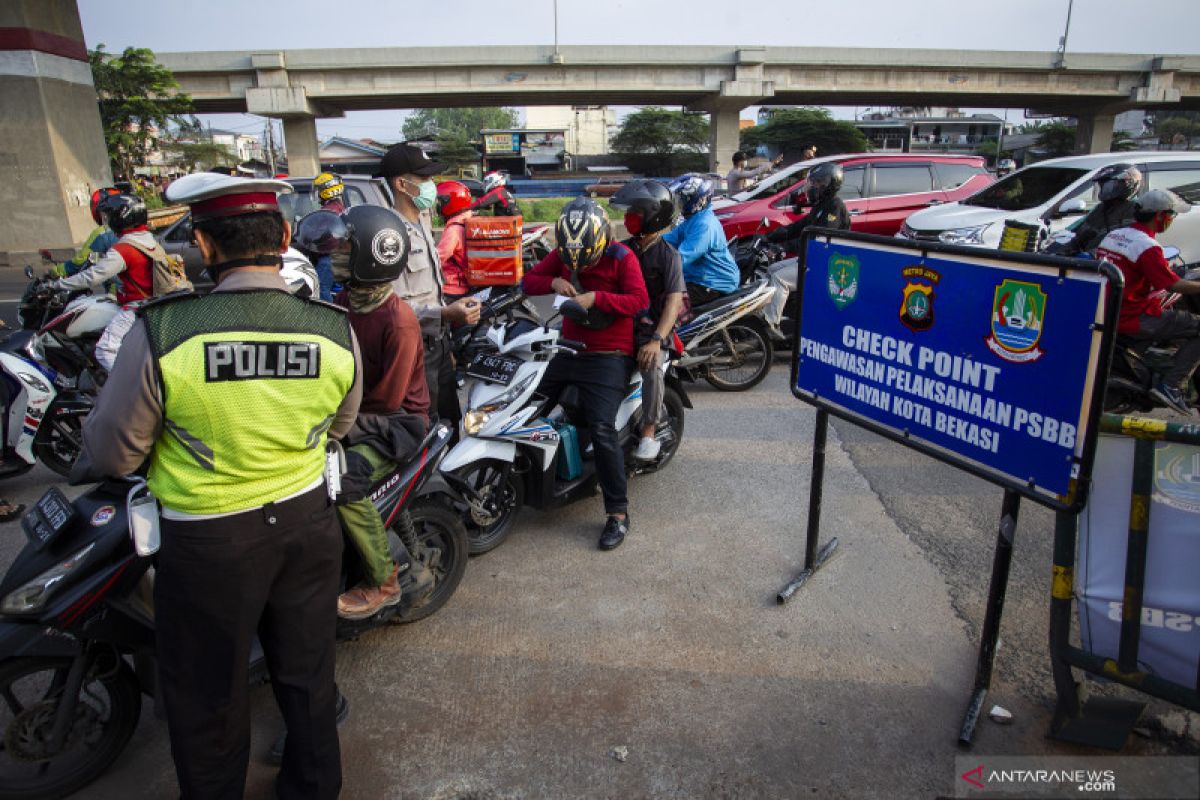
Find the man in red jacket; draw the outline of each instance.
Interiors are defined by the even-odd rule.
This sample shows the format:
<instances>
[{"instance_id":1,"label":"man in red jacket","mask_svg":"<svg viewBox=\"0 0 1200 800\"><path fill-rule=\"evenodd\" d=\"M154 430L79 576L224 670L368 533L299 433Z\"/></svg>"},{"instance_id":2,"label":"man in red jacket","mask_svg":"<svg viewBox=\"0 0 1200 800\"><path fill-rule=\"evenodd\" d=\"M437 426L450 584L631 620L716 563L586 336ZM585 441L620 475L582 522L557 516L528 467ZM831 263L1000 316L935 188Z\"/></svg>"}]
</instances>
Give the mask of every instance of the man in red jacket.
<instances>
[{"instance_id":1,"label":"man in red jacket","mask_svg":"<svg viewBox=\"0 0 1200 800\"><path fill-rule=\"evenodd\" d=\"M155 254L166 255L147 226L148 216L144 202L135 195L117 194L103 198L97 208L111 230L121 238L95 264L72 275L55 281L53 287L63 289L97 289L115 277L119 282L117 297L119 303L124 304L153 297L153 262L151 256Z\"/></svg>"},{"instance_id":2,"label":"man in red jacket","mask_svg":"<svg viewBox=\"0 0 1200 800\"><path fill-rule=\"evenodd\" d=\"M551 361L538 389L554 403L563 388L571 384L577 388L594 449L597 477L603 494L607 521L599 542L600 549L612 550L621 544L630 527L624 462L614 421L634 366L634 317L649 307L649 297L637 258L628 247L612 241L609 223L604 211L594 201L581 197L565 205L556 227L558 247L526 274L522 285L528 295L556 293L572 299L588 313L584 322L563 318L563 337L584 343L587 349L577 355L559 354Z\"/></svg>"}]
</instances>

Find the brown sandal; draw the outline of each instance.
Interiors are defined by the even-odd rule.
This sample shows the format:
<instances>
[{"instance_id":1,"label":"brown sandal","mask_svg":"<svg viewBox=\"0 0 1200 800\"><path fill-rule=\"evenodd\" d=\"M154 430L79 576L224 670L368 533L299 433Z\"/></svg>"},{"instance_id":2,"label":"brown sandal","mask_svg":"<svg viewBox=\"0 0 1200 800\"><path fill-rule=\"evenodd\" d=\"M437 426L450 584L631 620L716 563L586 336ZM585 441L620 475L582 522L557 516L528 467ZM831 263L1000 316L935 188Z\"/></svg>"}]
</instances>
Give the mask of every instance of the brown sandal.
<instances>
[{"instance_id":1,"label":"brown sandal","mask_svg":"<svg viewBox=\"0 0 1200 800\"><path fill-rule=\"evenodd\" d=\"M14 505L5 500L0 500L0 523L7 522L19 517L24 512L25 508L24 504L18 504Z\"/></svg>"}]
</instances>

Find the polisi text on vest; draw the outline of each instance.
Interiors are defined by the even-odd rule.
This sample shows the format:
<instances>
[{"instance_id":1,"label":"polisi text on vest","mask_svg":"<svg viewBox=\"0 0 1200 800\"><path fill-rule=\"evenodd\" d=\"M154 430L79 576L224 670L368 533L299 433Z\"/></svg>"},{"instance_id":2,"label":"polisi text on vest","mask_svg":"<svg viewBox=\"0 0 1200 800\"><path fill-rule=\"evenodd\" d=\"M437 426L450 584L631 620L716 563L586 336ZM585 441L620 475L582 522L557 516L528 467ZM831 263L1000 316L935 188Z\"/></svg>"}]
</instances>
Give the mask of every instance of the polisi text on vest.
<instances>
[{"instance_id":1,"label":"polisi text on vest","mask_svg":"<svg viewBox=\"0 0 1200 800\"><path fill-rule=\"evenodd\" d=\"M206 381L211 382L259 379L275 379L318 378L320 373L320 346L314 342L210 342L205 344L205 367Z\"/></svg>"}]
</instances>

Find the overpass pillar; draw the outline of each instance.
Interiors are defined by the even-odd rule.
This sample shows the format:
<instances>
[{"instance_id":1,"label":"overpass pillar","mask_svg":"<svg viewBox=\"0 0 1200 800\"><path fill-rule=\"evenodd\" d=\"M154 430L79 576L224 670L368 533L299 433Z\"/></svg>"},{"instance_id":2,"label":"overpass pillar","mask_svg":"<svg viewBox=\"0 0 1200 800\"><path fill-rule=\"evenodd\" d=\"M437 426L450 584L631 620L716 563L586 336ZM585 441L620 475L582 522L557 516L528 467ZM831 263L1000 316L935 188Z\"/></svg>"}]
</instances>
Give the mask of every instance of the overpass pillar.
<instances>
[{"instance_id":1,"label":"overpass pillar","mask_svg":"<svg viewBox=\"0 0 1200 800\"><path fill-rule=\"evenodd\" d=\"M287 153L289 174L300 176L315 176L320 172L319 145L314 117L285 117L283 121L283 130L284 144Z\"/></svg>"},{"instance_id":2,"label":"overpass pillar","mask_svg":"<svg viewBox=\"0 0 1200 800\"><path fill-rule=\"evenodd\" d=\"M0 171L9 186L21 189L0 194L0 249L15 254L46 248L73 248L94 226L88 209L91 191L113 181L76 0L9 0L0 4L0 108ZM0 254L0 263L20 256Z\"/></svg>"},{"instance_id":3,"label":"overpass pillar","mask_svg":"<svg viewBox=\"0 0 1200 800\"><path fill-rule=\"evenodd\" d=\"M1101 153L1111 151L1115 117L1114 112L1095 112L1078 116L1076 129L1075 150L1076 154Z\"/></svg>"},{"instance_id":4,"label":"overpass pillar","mask_svg":"<svg viewBox=\"0 0 1200 800\"><path fill-rule=\"evenodd\" d=\"M710 112L709 163L709 171L725 173L733 167L732 156L739 149L740 138L740 108L724 108Z\"/></svg>"}]
</instances>

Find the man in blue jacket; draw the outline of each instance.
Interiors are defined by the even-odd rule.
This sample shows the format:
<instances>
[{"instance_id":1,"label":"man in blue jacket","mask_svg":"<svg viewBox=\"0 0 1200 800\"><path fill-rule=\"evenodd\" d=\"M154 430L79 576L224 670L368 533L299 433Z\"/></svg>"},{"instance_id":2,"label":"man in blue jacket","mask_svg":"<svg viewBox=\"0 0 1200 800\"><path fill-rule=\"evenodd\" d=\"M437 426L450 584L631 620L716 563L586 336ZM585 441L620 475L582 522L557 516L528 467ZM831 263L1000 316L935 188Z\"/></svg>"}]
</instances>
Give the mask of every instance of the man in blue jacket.
<instances>
[{"instance_id":1,"label":"man in blue jacket","mask_svg":"<svg viewBox=\"0 0 1200 800\"><path fill-rule=\"evenodd\" d=\"M729 250L722 227L710 207L713 190L712 180L696 174L687 174L676 181L669 187L678 199L683 220L676 228L664 235L663 240L679 251L690 303L692 309L737 290L741 273Z\"/></svg>"}]
</instances>

